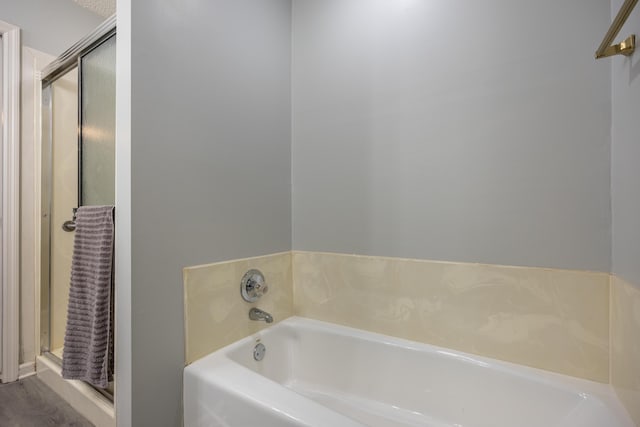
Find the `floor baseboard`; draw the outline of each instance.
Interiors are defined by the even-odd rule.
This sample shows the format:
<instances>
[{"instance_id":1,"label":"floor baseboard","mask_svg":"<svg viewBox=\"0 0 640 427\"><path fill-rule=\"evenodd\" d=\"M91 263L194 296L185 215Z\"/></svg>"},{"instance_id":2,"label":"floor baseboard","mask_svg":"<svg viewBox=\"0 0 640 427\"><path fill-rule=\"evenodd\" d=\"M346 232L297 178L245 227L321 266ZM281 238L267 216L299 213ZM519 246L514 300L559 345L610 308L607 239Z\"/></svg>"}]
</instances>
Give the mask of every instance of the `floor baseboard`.
<instances>
[{"instance_id":1,"label":"floor baseboard","mask_svg":"<svg viewBox=\"0 0 640 427\"><path fill-rule=\"evenodd\" d=\"M35 362L28 362L26 363L20 364L19 369L19 380L23 379L25 378L36 374L35 366Z\"/></svg>"}]
</instances>

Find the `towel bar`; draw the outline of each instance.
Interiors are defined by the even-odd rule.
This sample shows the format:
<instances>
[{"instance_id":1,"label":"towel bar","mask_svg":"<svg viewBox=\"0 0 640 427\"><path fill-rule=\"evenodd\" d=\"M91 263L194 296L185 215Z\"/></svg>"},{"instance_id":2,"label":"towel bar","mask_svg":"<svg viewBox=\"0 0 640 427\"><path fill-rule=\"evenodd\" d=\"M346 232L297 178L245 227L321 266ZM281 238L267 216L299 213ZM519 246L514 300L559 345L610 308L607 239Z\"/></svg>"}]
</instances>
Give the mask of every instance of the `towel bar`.
<instances>
[{"instance_id":1,"label":"towel bar","mask_svg":"<svg viewBox=\"0 0 640 427\"><path fill-rule=\"evenodd\" d=\"M635 35L631 35L622 42L611 46L612 41L619 33L636 4L638 0L625 0L625 1L606 34L602 42L595 53L595 58L598 59L619 54L627 56L631 55L635 49Z\"/></svg>"}]
</instances>

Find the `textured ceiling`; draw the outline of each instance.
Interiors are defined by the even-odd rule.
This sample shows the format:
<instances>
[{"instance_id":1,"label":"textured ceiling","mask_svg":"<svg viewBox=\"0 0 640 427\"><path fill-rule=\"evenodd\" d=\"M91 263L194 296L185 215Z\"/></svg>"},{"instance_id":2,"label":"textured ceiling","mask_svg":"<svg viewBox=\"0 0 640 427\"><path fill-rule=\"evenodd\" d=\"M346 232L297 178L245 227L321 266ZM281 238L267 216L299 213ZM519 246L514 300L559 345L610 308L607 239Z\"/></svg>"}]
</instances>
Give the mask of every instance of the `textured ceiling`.
<instances>
[{"instance_id":1,"label":"textured ceiling","mask_svg":"<svg viewBox=\"0 0 640 427\"><path fill-rule=\"evenodd\" d=\"M105 17L109 17L116 12L116 0L72 0L77 4L88 9L97 14Z\"/></svg>"}]
</instances>

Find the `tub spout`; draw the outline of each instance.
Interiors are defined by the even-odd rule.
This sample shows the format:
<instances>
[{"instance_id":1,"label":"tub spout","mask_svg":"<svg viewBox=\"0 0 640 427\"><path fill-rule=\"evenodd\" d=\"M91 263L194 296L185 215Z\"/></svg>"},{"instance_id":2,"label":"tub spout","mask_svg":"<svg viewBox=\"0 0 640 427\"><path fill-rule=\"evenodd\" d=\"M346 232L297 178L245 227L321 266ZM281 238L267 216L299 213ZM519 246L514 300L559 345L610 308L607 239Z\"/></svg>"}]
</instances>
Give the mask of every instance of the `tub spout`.
<instances>
[{"instance_id":1,"label":"tub spout","mask_svg":"<svg viewBox=\"0 0 640 427\"><path fill-rule=\"evenodd\" d=\"M250 309L249 313L249 317L251 320L260 321L264 320L267 323L272 323L273 321L273 317L268 313L255 307Z\"/></svg>"}]
</instances>

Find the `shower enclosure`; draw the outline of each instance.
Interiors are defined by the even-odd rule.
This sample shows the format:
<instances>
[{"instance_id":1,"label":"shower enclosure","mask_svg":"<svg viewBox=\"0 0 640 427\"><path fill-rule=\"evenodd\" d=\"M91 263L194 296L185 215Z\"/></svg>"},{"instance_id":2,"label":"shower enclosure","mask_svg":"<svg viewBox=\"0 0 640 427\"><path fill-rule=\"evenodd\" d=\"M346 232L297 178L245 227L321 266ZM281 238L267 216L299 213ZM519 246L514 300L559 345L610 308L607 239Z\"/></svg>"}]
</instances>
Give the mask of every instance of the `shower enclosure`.
<instances>
[{"instance_id":1,"label":"shower enclosure","mask_svg":"<svg viewBox=\"0 0 640 427\"><path fill-rule=\"evenodd\" d=\"M115 195L115 19L111 18L95 31L72 47L43 71L42 82L42 252L42 268L40 313L41 317L40 334L41 354L57 364L61 363L64 343L75 223L76 207L88 205L114 205ZM111 385L104 393L111 397L113 389Z\"/></svg>"}]
</instances>

